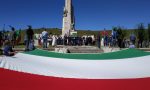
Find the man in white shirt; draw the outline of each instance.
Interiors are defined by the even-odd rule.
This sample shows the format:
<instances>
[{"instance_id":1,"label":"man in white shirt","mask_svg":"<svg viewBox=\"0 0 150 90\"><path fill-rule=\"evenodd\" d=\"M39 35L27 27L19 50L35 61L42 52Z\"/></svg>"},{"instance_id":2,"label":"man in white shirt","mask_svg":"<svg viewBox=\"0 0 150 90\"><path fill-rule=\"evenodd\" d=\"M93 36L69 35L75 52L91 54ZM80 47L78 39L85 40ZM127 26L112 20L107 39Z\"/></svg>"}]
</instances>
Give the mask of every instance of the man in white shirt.
<instances>
[{"instance_id":1,"label":"man in white shirt","mask_svg":"<svg viewBox=\"0 0 150 90\"><path fill-rule=\"evenodd\" d=\"M42 33L43 44L43 48L47 48L47 45L48 33L46 30L46 28Z\"/></svg>"}]
</instances>

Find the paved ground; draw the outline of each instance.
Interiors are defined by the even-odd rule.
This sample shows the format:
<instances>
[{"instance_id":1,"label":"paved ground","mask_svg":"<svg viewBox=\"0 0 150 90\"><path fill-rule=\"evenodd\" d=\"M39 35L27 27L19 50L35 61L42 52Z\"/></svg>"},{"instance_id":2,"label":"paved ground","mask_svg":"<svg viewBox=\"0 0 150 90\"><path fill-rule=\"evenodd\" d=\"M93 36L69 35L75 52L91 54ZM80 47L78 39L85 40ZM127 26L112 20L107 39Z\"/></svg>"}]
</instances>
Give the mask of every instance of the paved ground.
<instances>
[{"instance_id":1,"label":"paved ground","mask_svg":"<svg viewBox=\"0 0 150 90\"><path fill-rule=\"evenodd\" d=\"M109 52L113 52L118 51L121 49L119 48L112 48L106 47L102 47L102 49L105 53Z\"/></svg>"}]
</instances>

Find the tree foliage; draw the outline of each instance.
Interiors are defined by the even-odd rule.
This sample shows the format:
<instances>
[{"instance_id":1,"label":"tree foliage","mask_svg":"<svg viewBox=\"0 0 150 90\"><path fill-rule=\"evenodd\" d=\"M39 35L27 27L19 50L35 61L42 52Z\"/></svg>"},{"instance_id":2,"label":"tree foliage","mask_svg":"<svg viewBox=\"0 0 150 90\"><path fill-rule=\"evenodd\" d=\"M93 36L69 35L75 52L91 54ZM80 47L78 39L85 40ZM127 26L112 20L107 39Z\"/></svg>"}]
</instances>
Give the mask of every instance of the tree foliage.
<instances>
[{"instance_id":1,"label":"tree foliage","mask_svg":"<svg viewBox=\"0 0 150 90\"><path fill-rule=\"evenodd\" d=\"M145 28L143 24L144 23L142 23L138 25L138 31L137 29L138 35L137 36L139 40L139 41L143 41L145 37L144 38L145 32Z\"/></svg>"},{"instance_id":2,"label":"tree foliage","mask_svg":"<svg viewBox=\"0 0 150 90\"><path fill-rule=\"evenodd\" d=\"M148 24L148 39L150 43L150 24Z\"/></svg>"},{"instance_id":3,"label":"tree foliage","mask_svg":"<svg viewBox=\"0 0 150 90\"><path fill-rule=\"evenodd\" d=\"M147 37L146 33L147 35L145 27L143 23L140 23L135 31L138 41L138 47L142 48L143 46L143 41L146 40L146 35Z\"/></svg>"},{"instance_id":4,"label":"tree foliage","mask_svg":"<svg viewBox=\"0 0 150 90\"><path fill-rule=\"evenodd\" d=\"M116 31L117 31L117 35L118 45L120 48L124 48L124 44L123 43L125 42L123 42L127 34L126 30L120 27L114 27L113 30Z\"/></svg>"}]
</instances>

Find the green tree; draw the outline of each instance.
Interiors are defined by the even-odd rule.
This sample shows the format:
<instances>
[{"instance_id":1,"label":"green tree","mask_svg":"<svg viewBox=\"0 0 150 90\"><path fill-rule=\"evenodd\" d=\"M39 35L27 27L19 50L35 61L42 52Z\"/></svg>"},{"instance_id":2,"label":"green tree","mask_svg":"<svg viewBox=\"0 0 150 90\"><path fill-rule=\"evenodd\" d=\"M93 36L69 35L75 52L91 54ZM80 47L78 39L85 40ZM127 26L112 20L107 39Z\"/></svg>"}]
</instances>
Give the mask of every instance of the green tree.
<instances>
[{"instance_id":1,"label":"green tree","mask_svg":"<svg viewBox=\"0 0 150 90\"><path fill-rule=\"evenodd\" d=\"M150 24L148 24L148 34L149 46L150 44Z\"/></svg>"},{"instance_id":2,"label":"green tree","mask_svg":"<svg viewBox=\"0 0 150 90\"><path fill-rule=\"evenodd\" d=\"M126 36L127 35L126 30L122 29L124 28L118 27L117 29L117 33L118 37L117 35L118 42L118 46L121 48L124 48L124 40Z\"/></svg>"},{"instance_id":3,"label":"green tree","mask_svg":"<svg viewBox=\"0 0 150 90\"><path fill-rule=\"evenodd\" d=\"M143 48L143 42L145 38L145 28L143 24L144 23L142 23L138 25L137 33L138 43L138 47Z\"/></svg>"}]
</instances>

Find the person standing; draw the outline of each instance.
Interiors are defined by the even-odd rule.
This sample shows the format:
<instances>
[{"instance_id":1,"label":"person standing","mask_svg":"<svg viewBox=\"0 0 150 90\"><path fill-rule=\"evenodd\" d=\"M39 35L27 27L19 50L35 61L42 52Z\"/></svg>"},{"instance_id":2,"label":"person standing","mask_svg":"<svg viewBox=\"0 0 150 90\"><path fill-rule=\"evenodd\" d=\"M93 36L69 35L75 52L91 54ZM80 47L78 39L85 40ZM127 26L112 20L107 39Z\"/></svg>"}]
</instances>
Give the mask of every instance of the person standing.
<instances>
[{"instance_id":1,"label":"person standing","mask_svg":"<svg viewBox=\"0 0 150 90\"><path fill-rule=\"evenodd\" d=\"M0 47L3 45L2 40L3 40L3 36L1 30L0 33Z\"/></svg>"},{"instance_id":2,"label":"person standing","mask_svg":"<svg viewBox=\"0 0 150 90\"><path fill-rule=\"evenodd\" d=\"M43 48L47 48L47 45L48 33L46 30L46 28L42 33L43 44Z\"/></svg>"},{"instance_id":3,"label":"person standing","mask_svg":"<svg viewBox=\"0 0 150 90\"><path fill-rule=\"evenodd\" d=\"M26 44L25 42L26 46L25 50L28 51L29 51L29 46L33 39L34 33L32 28L33 27L29 25L27 30L26 31Z\"/></svg>"},{"instance_id":4,"label":"person standing","mask_svg":"<svg viewBox=\"0 0 150 90\"><path fill-rule=\"evenodd\" d=\"M101 48L101 39L100 32L97 37L97 42L98 48Z\"/></svg>"},{"instance_id":5,"label":"person standing","mask_svg":"<svg viewBox=\"0 0 150 90\"><path fill-rule=\"evenodd\" d=\"M64 37L64 45L67 45L67 34L65 34Z\"/></svg>"},{"instance_id":6,"label":"person standing","mask_svg":"<svg viewBox=\"0 0 150 90\"><path fill-rule=\"evenodd\" d=\"M116 47L117 43L117 35L118 37L117 32L116 30L113 30L112 35L112 47Z\"/></svg>"},{"instance_id":7,"label":"person standing","mask_svg":"<svg viewBox=\"0 0 150 90\"><path fill-rule=\"evenodd\" d=\"M56 46L56 40L57 40L55 35L53 35L52 38L52 45L53 47Z\"/></svg>"},{"instance_id":8,"label":"person standing","mask_svg":"<svg viewBox=\"0 0 150 90\"><path fill-rule=\"evenodd\" d=\"M10 26L10 27L12 31L10 33L9 39L11 42L12 48L14 48L16 41L16 32L14 27Z\"/></svg>"},{"instance_id":9,"label":"person standing","mask_svg":"<svg viewBox=\"0 0 150 90\"><path fill-rule=\"evenodd\" d=\"M104 47L104 37L102 37L101 42L101 47Z\"/></svg>"},{"instance_id":10,"label":"person standing","mask_svg":"<svg viewBox=\"0 0 150 90\"><path fill-rule=\"evenodd\" d=\"M42 45L41 42L41 38L42 40L41 35L38 35L38 45L41 46Z\"/></svg>"},{"instance_id":11,"label":"person standing","mask_svg":"<svg viewBox=\"0 0 150 90\"><path fill-rule=\"evenodd\" d=\"M131 43L135 45L136 37L133 33L130 35L130 41L133 42Z\"/></svg>"},{"instance_id":12,"label":"person standing","mask_svg":"<svg viewBox=\"0 0 150 90\"><path fill-rule=\"evenodd\" d=\"M21 40L21 29L17 31L16 32L16 45L18 45Z\"/></svg>"}]
</instances>

